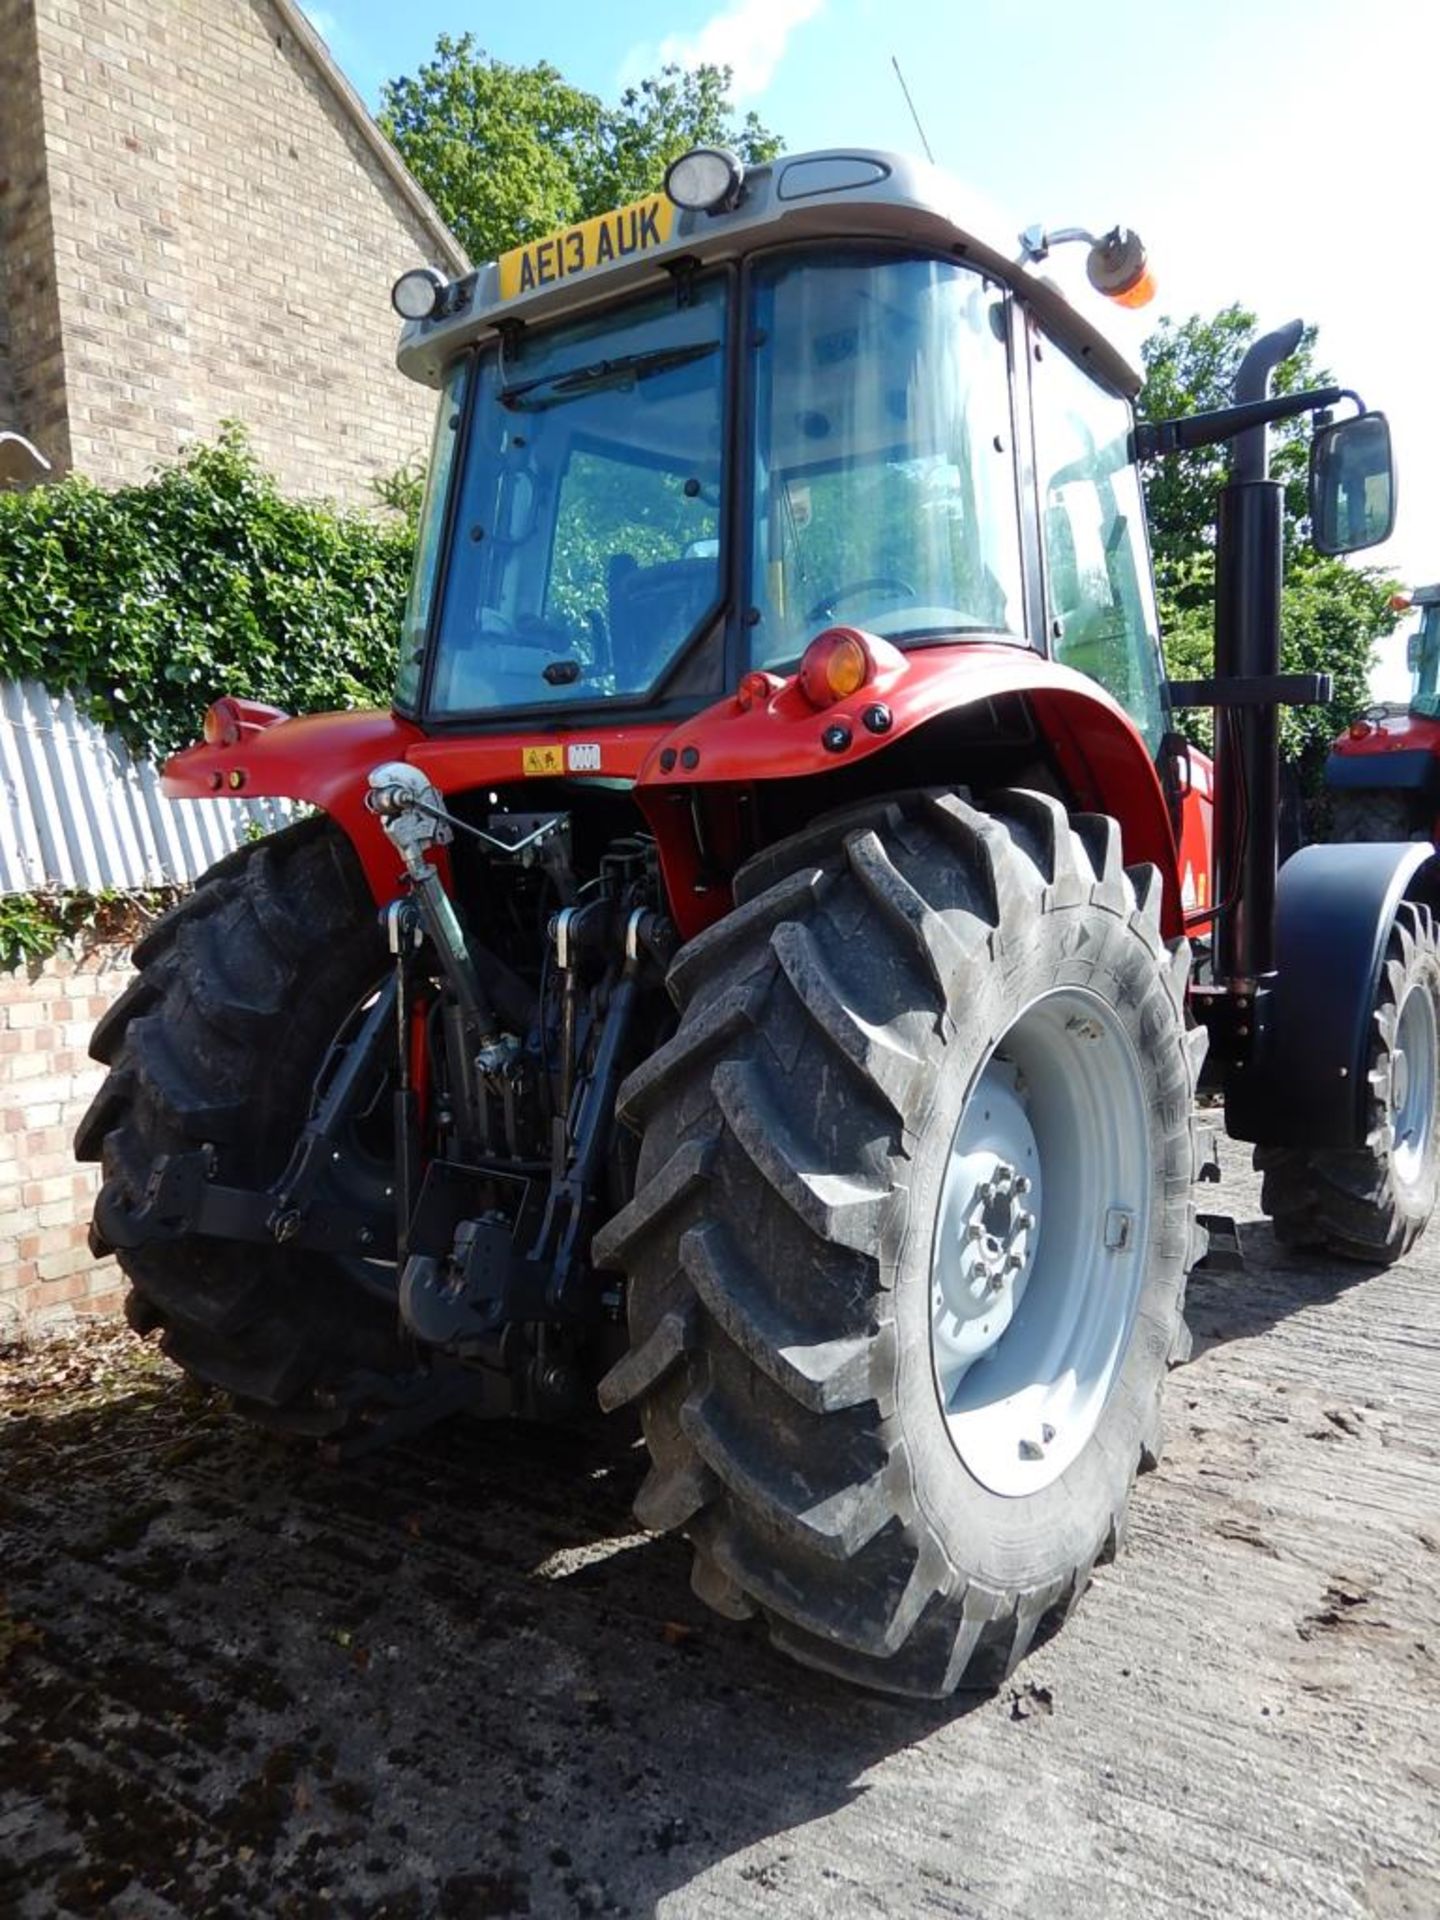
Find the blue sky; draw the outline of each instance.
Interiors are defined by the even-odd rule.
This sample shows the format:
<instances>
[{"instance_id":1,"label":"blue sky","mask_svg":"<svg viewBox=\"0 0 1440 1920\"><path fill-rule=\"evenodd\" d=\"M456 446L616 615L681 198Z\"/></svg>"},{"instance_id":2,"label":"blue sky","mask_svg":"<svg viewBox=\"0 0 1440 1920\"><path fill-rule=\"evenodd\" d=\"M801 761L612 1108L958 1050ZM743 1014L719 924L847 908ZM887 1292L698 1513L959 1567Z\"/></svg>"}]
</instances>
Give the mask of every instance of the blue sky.
<instances>
[{"instance_id":1,"label":"blue sky","mask_svg":"<svg viewBox=\"0 0 1440 1920\"><path fill-rule=\"evenodd\" d=\"M575 82L607 98L666 59L725 61L735 69L737 103L754 108L793 150L841 143L916 150L919 142L889 60L898 56L937 160L993 200L1012 224L1134 225L1146 239L1161 289L1155 307L1114 329L1132 353L1158 314L1208 313L1239 299L1272 325L1298 314L1319 326L1321 362L1392 418L1401 478L1398 534L1378 557L1409 582L1440 578L1440 281L1432 232L1440 215L1440 157L1433 94L1440 68L1440 10L1425 0L1188 0L755 0L674 0L663 10L626 0L584 7L556 0L482 9L457 0L318 0L307 8L338 61L372 107L385 78L416 69L441 33L471 31L490 54L516 63L548 59ZM1088 300L1078 248L1054 257L1055 271Z\"/></svg>"}]
</instances>

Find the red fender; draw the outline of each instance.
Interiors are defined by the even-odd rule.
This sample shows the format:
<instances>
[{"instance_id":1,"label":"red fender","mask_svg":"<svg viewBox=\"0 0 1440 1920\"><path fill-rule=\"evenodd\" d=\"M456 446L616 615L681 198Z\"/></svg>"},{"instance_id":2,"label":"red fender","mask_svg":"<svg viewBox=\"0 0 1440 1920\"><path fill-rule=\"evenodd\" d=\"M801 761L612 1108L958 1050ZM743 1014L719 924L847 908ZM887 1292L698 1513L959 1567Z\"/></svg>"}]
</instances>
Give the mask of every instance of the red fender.
<instances>
[{"instance_id":1,"label":"red fender","mask_svg":"<svg viewBox=\"0 0 1440 1920\"><path fill-rule=\"evenodd\" d=\"M162 789L170 798L277 797L309 802L331 815L353 843L378 905L396 897L403 866L377 821L364 805L370 769L388 760L402 760L423 737L418 727L386 711L355 711L276 719L267 724L242 726L239 740L232 746L195 745L172 756L163 770Z\"/></svg>"},{"instance_id":2,"label":"red fender","mask_svg":"<svg viewBox=\"0 0 1440 1920\"><path fill-rule=\"evenodd\" d=\"M1376 762L1374 787L1385 787L1384 759L1390 755L1420 752L1433 758L1440 757L1440 718L1408 711L1400 714L1387 713L1383 718L1358 720L1329 746L1330 759L1342 761L1371 760Z\"/></svg>"},{"instance_id":3,"label":"red fender","mask_svg":"<svg viewBox=\"0 0 1440 1920\"><path fill-rule=\"evenodd\" d=\"M688 810L665 804L666 794L686 787L712 791L829 772L884 752L934 719L1006 695L1022 695L1079 809L1107 813L1119 821L1127 863L1154 863L1162 878L1162 924L1168 938L1183 932L1176 846L1168 809L1148 748L1126 713L1096 681L1022 647L976 642L904 653L864 636L880 669L853 697L818 711L792 679L752 674L737 696L712 706L666 733L641 767L636 795L657 836L672 906L683 937L689 938L730 908L729 889L700 871ZM889 726L873 732L863 716L878 704L888 710ZM840 752L825 746L826 733L839 726L849 737Z\"/></svg>"},{"instance_id":4,"label":"red fender","mask_svg":"<svg viewBox=\"0 0 1440 1920\"><path fill-rule=\"evenodd\" d=\"M397 855L365 803L368 772L387 760L408 760L421 767L443 795L486 786L511 786L529 776L573 777L581 771L632 780L667 728L657 723L600 728L590 725L478 735L426 736L416 724L386 711L332 712L295 719L248 701L232 701L241 722L233 745L197 744L173 756L163 770L162 789L171 798L280 797L309 802L329 813L352 841L377 904L383 905L396 897L403 868Z\"/></svg>"},{"instance_id":5,"label":"red fender","mask_svg":"<svg viewBox=\"0 0 1440 1920\"><path fill-rule=\"evenodd\" d=\"M331 815L352 840L377 903L395 898L402 870L398 857L364 803L370 769L388 759L405 759L423 768L443 794L484 786L512 786L530 775L579 781L588 774L634 781L637 800L655 832L678 931L688 939L729 909L731 894L725 878L701 874L690 810L667 804L667 795L694 791L710 804L753 784L829 772L884 751L938 717L1005 695L1022 694L1079 808L1108 813L1120 822L1127 862L1153 862L1163 881L1162 922L1168 937L1183 931L1177 853L1165 800L1145 743L1119 705L1094 681L1024 648L990 642L929 648L905 654L867 636L879 670L854 697L819 711L808 701L794 678L749 674L738 696L728 697L676 725L628 720L614 727L592 724L427 738L418 726L392 713L364 711L288 719L241 701L244 723L234 745L196 745L174 756L164 769L163 789L171 798L284 797L313 803ZM867 727L863 714L879 703L889 711L889 726L878 733ZM850 734L842 753L826 748L823 736L838 725Z\"/></svg>"}]
</instances>

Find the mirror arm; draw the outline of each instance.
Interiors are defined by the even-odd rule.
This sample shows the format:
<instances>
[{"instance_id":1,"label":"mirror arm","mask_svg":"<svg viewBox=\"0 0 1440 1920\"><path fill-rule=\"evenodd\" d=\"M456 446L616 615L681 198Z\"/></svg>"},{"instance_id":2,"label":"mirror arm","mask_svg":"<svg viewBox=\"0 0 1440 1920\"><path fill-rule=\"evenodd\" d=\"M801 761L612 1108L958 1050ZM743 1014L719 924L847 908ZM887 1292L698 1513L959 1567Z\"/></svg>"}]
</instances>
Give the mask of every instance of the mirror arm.
<instances>
[{"instance_id":1,"label":"mirror arm","mask_svg":"<svg viewBox=\"0 0 1440 1920\"><path fill-rule=\"evenodd\" d=\"M1132 431L1133 457L1143 460L1195 449L1228 440L1248 429L1328 408L1343 399L1352 399L1363 414L1363 404L1353 392L1335 386L1278 396L1180 418L1157 422L1137 422Z\"/></svg>"}]
</instances>

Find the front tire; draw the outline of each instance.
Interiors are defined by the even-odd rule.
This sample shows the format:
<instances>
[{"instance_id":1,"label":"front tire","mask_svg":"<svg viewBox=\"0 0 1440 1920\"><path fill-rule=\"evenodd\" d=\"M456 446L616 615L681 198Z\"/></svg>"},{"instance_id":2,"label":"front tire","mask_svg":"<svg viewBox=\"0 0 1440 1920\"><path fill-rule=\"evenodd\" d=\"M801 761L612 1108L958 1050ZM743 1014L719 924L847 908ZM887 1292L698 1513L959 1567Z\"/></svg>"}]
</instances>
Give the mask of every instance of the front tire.
<instances>
[{"instance_id":1,"label":"front tire","mask_svg":"<svg viewBox=\"0 0 1440 1920\"><path fill-rule=\"evenodd\" d=\"M1168 1359L1183 1354L1182 1288L1194 1249L1190 1189L1197 1165L1190 1110L1200 1043L1184 1027L1189 947L1160 938L1158 873L1124 869L1114 821L1077 816L1041 794L1007 793L987 815L953 794L914 795L854 812L768 852L737 877L737 910L681 952L670 979L683 1013L678 1032L622 1089L622 1114L645 1129L635 1196L596 1247L629 1274L632 1350L601 1387L605 1405L638 1399L653 1466L636 1505L642 1523L690 1533L696 1591L725 1614L763 1613L775 1643L805 1662L888 1691L932 1695L991 1681L1021 1658L1044 1622L1079 1598L1095 1561L1117 1546L1136 1467L1159 1453L1159 1399ZM1037 1164L1028 1193L1016 1194L1027 1141Z\"/></svg>"},{"instance_id":2,"label":"front tire","mask_svg":"<svg viewBox=\"0 0 1440 1920\"><path fill-rule=\"evenodd\" d=\"M1261 1204L1282 1244L1304 1248L1316 1247L1369 1264L1388 1265L1405 1255L1428 1223L1440 1190L1440 1129L1437 1125L1437 1038L1440 1034L1440 952L1434 918L1426 906L1406 901L1399 907L1382 966L1367 1072L1367 1139L1354 1150L1257 1147L1253 1163L1263 1174Z\"/></svg>"}]
</instances>

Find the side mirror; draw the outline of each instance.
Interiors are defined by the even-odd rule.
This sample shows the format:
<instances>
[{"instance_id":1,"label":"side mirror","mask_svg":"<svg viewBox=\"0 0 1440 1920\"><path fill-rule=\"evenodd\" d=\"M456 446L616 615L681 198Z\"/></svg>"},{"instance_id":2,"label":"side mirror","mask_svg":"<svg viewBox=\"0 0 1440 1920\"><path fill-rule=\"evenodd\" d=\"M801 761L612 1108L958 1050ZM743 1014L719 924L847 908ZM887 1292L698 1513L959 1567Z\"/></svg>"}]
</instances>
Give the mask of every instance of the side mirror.
<instances>
[{"instance_id":1,"label":"side mirror","mask_svg":"<svg viewBox=\"0 0 1440 1920\"><path fill-rule=\"evenodd\" d=\"M1362 550L1385 541L1393 531L1396 511L1396 488L1388 423L1383 413L1368 413L1329 424L1318 432L1312 441L1309 490L1313 545L1323 554L1339 555Z\"/></svg>"}]
</instances>

